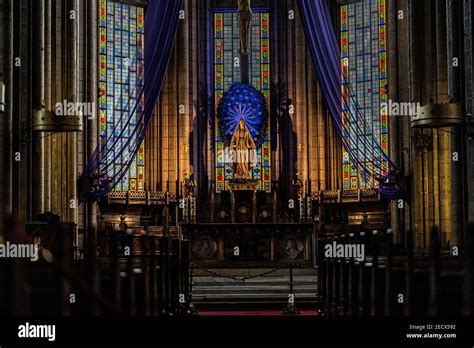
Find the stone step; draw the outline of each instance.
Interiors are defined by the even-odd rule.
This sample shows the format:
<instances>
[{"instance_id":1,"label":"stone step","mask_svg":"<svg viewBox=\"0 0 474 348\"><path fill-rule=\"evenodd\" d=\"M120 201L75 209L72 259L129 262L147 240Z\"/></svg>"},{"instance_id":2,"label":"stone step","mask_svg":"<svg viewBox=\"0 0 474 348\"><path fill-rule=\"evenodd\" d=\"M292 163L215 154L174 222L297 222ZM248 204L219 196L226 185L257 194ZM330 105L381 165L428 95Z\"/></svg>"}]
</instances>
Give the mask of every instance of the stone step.
<instances>
[{"instance_id":1,"label":"stone step","mask_svg":"<svg viewBox=\"0 0 474 348\"><path fill-rule=\"evenodd\" d=\"M229 293L233 292L244 293L270 293L274 292L289 293L289 285L269 286L264 287L260 286L229 286L223 285L225 286L202 286L193 288L193 293L197 294L200 293ZM304 286L298 285L300 286L294 286L293 293L317 293L317 287L315 286L304 285Z\"/></svg>"},{"instance_id":2,"label":"stone step","mask_svg":"<svg viewBox=\"0 0 474 348\"><path fill-rule=\"evenodd\" d=\"M289 283L285 282L286 283L268 283L270 284L254 283L239 284L231 283L193 283L193 291L204 289L221 289L221 291L225 291L227 289L233 289L240 290L253 288L257 289L267 289L269 290L281 288L289 288ZM314 283L298 283L293 283L293 289L307 289L311 288L317 289L318 285Z\"/></svg>"},{"instance_id":3,"label":"stone step","mask_svg":"<svg viewBox=\"0 0 474 348\"><path fill-rule=\"evenodd\" d=\"M217 294L197 294L192 296L193 300L204 299L227 299L231 300L240 299L283 299L288 302L288 293L266 293L262 294L258 293L231 293L221 294ZM317 298L316 294L310 293L312 294L295 294L295 300L300 299Z\"/></svg>"},{"instance_id":4,"label":"stone step","mask_svg":"<svg viewBox=\"0 0 474 348\"><path fill-rule=\"evenodd\" d=\"M246 303L249 301L262 304L269 302L273 302L277 301L283 303L288 302L288 294L268 293L263 294L253 293L244 294L240 293L231 293L227 294L199 294L193 295L192 299L193 303L210 303L214 304L217 302L228 304L233 303ZM311 295L295 294L294 298L295 302L301 301L308 302L317 302L317 296L312 294Z\"/></svg>"},{"instance_id":5,"label":"stone step","mask_svg":"<svg viewBox=\"0 0 474 348\"><path fill-rule=\"evenodd\" d=\"M209 271L220 274L224 274L230 276L253 276L267 273L274 270L269 268L255 268L251 269L247 268L246 269L232 268L224 268L220 269L210 268ZM292 270L294 276L301 276L309 275L317 276L317 269L296 268ZM265 277L270 277L289 276L290 272L289 269L280 269L262 276ZM194 268L193 273L194 276L208 276L211 274L204 269Z\"/></svg>"},{"instance_id":6,"label":"stone step","mask_svg":"<svg viewBox=\"0 0 474 348\"><path fill-rule=\"evenodd\" d=\"M213 306L222 307L237 305L253 305L257 306L266 305L283 305L288 302L290 273L288 269L282 269L266 274L265 273L275 270L270 268L249 268L241 269L223 268L219 269L215 268L210 270L220 276L214 276L201 269L195 270L193 278L193 302L203 306ZM312 305L316 303L317 297L317 269L299 269L297 268L293 270L293 293L297 302L304 304ZM228 278L227 276L240 278L243 277L254 276L254 278L244 280Z\"/></svg>"},{"instance_id":7,"label":"stone step","mask_svg":"<svg viewBox=\"0 0 474 348\"><path fill-rule=\"evenodd\" d=\"M287 277L273 277L269 278L265 277L259 277L248 279L243 280L239 279L233 279L225 277L220 277L203 276L199 277L193 277L193 283L197 285L205 284L207 285L228 284L232 284L237 286L242 285L265 284L288 284L291 278ZM297 277L293 277L293 284L317 284L317 278L314 276L299 276Z\"/></svg>"}]
</instances>

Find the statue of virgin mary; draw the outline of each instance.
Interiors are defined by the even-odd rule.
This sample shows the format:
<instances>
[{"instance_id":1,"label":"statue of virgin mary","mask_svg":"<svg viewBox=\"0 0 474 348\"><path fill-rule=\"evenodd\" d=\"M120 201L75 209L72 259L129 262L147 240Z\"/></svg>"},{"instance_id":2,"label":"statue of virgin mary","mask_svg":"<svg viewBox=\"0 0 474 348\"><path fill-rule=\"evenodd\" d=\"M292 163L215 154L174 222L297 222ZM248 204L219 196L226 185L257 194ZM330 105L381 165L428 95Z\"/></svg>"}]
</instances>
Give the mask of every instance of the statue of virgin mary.
<instances>
[{"instance_id":1,"label":"statue of virgin mary","mask_svg":"<svg viewBox=\"0 0 474 348\"><path fill-rule=\"evenodd\" d=\"M250 170L250 164L255 158L256 145L251 136L243 119L240 119L237 127L233 136L230 144L231 154L231 158L233 162L234 172L234 177L248 179Z\"/></svg>"}]
</instances>

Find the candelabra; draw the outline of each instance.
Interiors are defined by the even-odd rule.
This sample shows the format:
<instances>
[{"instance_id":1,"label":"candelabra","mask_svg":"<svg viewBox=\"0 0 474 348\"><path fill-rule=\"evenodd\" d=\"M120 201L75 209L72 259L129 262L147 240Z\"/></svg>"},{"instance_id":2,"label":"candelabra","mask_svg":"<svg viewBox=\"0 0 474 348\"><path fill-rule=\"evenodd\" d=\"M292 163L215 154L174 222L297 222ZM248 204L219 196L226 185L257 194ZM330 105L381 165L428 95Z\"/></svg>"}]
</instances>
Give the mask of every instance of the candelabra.
<instances>
[{"instance_id":1,"label":"candelabra","mask_svg":"<svg viewBox=\"0 0 474 348\"><path fill-rule=\"evenodd\" d=\"M184 210L183 218L184 222L195 222L196 212L196 199L193 194L194 190L197 186L196 181L186 174L185 175L184 185L185 191L183 197L183 212Z\"/></svg>"},{"instance_id":2,"label":"candelabra","mask_svg":"<svg viewBox=\"0 0 474 348\"><path fill-rule=\"evenodd\" d=\"M298 195L299 209L299 222L303 222L305 219L305 201L303 198L303 190L305 183L301 178L300 173L296 173L295 177L292 181L292 185L296 188L296 191Z\"/></svg>"}]
</instances>

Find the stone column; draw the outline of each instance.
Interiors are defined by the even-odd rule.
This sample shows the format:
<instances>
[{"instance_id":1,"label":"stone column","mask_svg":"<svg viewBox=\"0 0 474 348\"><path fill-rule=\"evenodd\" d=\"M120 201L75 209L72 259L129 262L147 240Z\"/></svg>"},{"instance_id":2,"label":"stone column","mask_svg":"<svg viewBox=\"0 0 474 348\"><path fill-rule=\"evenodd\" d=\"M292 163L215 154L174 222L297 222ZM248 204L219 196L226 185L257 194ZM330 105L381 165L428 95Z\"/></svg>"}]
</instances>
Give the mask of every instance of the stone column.
<instances>
[{"instance_id":1,"label":"stone column","mask_svg":"<svg viewBox=\"0 0 474 348\"><path fill-rule=\"evenodd\" d=\"M464 0L464 49L465 99L466 120L467 124L466 130L464 135L466 140L465 162L465 178L464 182L466 194L464 201L466 206L464 210L468 223L474 224L474 127L473 120L474 106L473 102L474 96L474 74L473 65L474 61L473 56L473 39L472 24L473 26L472 0Z\"/></svg>"},{"instance_id":2,"label":"stone column","mask_svg":"<svg viewBox=\"0 0 474 348\"><path fill-rule=\"evenodd\" d=\"M326 140L327 134L326 136L327 130L326 123L328 119L327 115L324 111L323 105L322 94L319 86L317 86L317 113L318 117L317 130L317 157L319 162L318 165L318 191L320 192L326 190L330 188L328 182L328 164L327 158L329 157L329 153L326 150L327 141Z\"/></svg>"},{"instance_id":3,"label":"stone column","mask_svg":"<svg viewBox=\"0 0 474 348\"><path fill-rule=\"evenodd\" d=\"M168 72L170 78L170 82L169 118L169 146L170 144L169 153L170 153L169 162L170 192L177 196L179 195L180 173L180 155L181 147L179 133L179 128L181 113L180 115L179 87L180 83L179 78L179 56L183 54L180 48L180 39L178 34L178 39L175 44L172 59L171 57L172 62L169 67Z\"/></svg>"},{"instance_id":4,"label":"stone column","mask_svg":"<svg viewBox=\"0 0 474 348\"><path fill-rule=\"evenodd\" d=\"M45 0L45 34L44 69L45 73L44 94L45 106L46 110L53 110L55 102L53 104L52 95L52 49L52 32L53 28L52 23L52 0ZM45 136L43 139L43 151L44 164L43 168L44 205L43 207L44 211L51 211L51 144L52 136Z\"/></svg>"},{"instance_id":5,"label":"stone column","mask_svg":"<svg viewBox=\"0 0 474 348\"><path fill-rule=\"evenodd\" d=\"M271 72L272 90L273 96L270 105L270 122L274 135L278 132L277 122L280 112L279 110L281 106L279 100L273 100L279 93L279 89L281 86L282 81L280 77L279 60L282 58L278 55L280 43L278 38L281 16L282 11L286 16L288 12L281 10L282 6L276 1L271 2L272 8L272 22L270 26L271 48L271 59L272 57ZM274 183L279 181L280 174L279 165L281 148L279 135L271 138L274 143L272 145L271 160L271 178ZM276 190L276 186L273 184L273 190Z\"/></svg>"},{"instance_id":6,"label":"stone column","mask_svg":"<svg viewBox=\"0 0 474 348\"><path fill-rule=\"evenodd\" d=\"M190 70L191 64L191 60L194 54L190 45L190 23L192 15L192 1L187 0L184 3L185 18L179 22L178 37L176 44L177 48L176 52L177 72L177 92L178 96L177 130L177 139L178 143L177 158L178 167L176 181L183 182L185 178L185 174L189 175L193 174L190 170L190 136L192 121L194 113L194 109L192 103L192 97L190 87L190 76L193 72Z\"/></svg>"},{"instance_id":7,"label":"stone column","mask_svg":"<svg viewBox=\"0 0 474 348\"><path fill-rule=\"evenodd\" d=\"M98 100L97 102L98 80L97 61L98 57L97 48L97 43L98 39L97 34L97 22L98 14L97 1L87 1L83 3L85 7L84 16L86 16L85 41L85 71L86 101L95 105L96 118L90 119L83 120L86 122L86 149L85 153L86 157L84 166L87 166L87 161L91 156L98 144L97 143L99 138L98 129ZM97 270L96 260L97 240L97 223L98 209L97 202L93 201L89 201L85 203L86 205L86 230L87 256L89 259L89 281L92 287L97 290L99 289L99 274ZM90 307L90 314L95 315L100 313L100 308L96 303L92 303Z\"/></svg>"},{"instance_id":8,"label":"stone column","mask_svg":"<svg viewBox=\"0 0 474 348\"><path fill-rule=\"evenodd\" d=\"M79 13L78 0L67 0L65 17L67 38L66 43L66 86L65 97L68 102L78 102L78 85L77 81L79 69L78 60L78 27ZM78 203L77 198L77 134L73 132L65 135L66 153L65 163L66 185L66 203L65 210L66 221L77 223Z\"/></svg>"},{"instance_id":9,"label":"stone column","mask_svg":"<svg viewBox=\"0 0 474 348\"><path fill-rule=\"evenodd\" d=\"M63 65L61 44L62 40L61 11L61 4L56 0L51 0L51 50L50 54L51 64L51 92L50 99L52 105L62 100L62 65ZM61 214L62 218L64 215L62 211L61 188L59 178L61 177L60 168L61 136L60 132L50 136L51 147L50 156L50 182L51 186L50 197L51 210Z\"/></svg>"},{"instance_id":10,"label":"stone column","mask_svg":"<svg viewBox=\"0 0 474 348\"><path fill-rule=\"evenodd\" d=\"M461 166L453 162L452 153L452 148L455 147L449 133L455 129L451 128L443 128L436 131L438 139L438 147L439 149L437 154L439 171L433 174L433 182L438 181L438 189L439 193L437 198L435 192L435 201L430 203L439 208L439 212L434 217L435 225L438 225L441 233L441 238L440 242L442 247L446 247L448 242L452 244L455 238L453 228L454 218L458 218L456 215L456 210L452 210L459 202L455 202L453 207L453 198L458 199L458 193L453 192L453 188L457 186L460 178L456 178L457 169ZM436 22L433 24L436 31L436 52L437 80L436 91L439 102L446 103L450 102L449 93L449 81L448 72L452 64L447 60L449 55L447 43L449 40L449 33L451 29L447 27L448 22L447 15L447 4L446 0L436 0Z\"/></svg>"},{"instance_id":11,"label":"stone column","mask_svg":"<svg viewBox=\"0 0 474 348\"><path fill-rule=\"evenodd\" d=\"M34 63L32 65L32 106L33 110L39 110L44 107L45 99L45 27L45 0L38 0L31 3L32 5L32 59ZM32 195L31 198L31 213L30 220L36 220L38 215L42 213L44 209L44 132L35 132L31 131L32 168L30 182Z\"/></svg>"},{"instance_id":12,"label":"stone column","mask_svg":"<svg viewBox=\"0 0 474 348\"><path fill-rule=\"evenodd\" d=\"M14 20L13 23L13 61L12 65L13 71L13 76L11 82L13 89L10 99L12 106L12 144L11 148L12 154L12 215L22 219L26 217L26 199L27 185L25 185L28 172L28 149L26 144L21 142L21 127L25 125L29 111L28 106L29 95L28 84L28 66L29 60L27 47L28 19L25 12L24 3L20 0L13 1ZM16 160L17 156L21 156L21 161Z\"/></svg>"},{"instance_id":13,"label":"stone column","mask_svg":"<svg viewBox=\"0 0 474 348\"><path fill-rule=\"evenodd\" d=\"M307 80L306 57L307 52L305 35L300 16L299 9L296 13L294 34L295 38L294 57L293 63L295 66L296 71L295 80L295 99L296 121L295 128L297 131L297 156L297 172L300 172L302 181L307 181L309 176L308 169L308 126L307 87Z\"/></svg>"},{"instance_id":14,"label":"stone column","mask_svg":"<svg viewBox=\"0 0 474 348\"><path fill-rule=\"evenodd\" d=\"M319 168L320 164L318 156L319 147L318 136L318 124L320 118L318 114L317 95L318 84L314 72L311 55L307 49L306 51L306 63L307 85L307 91L308 113L307 117L308 127L307 131L308 137L308 149L307 153L308 171L308 185L310 194L319 192L320 188L320 175Z\"/></svg>"},{"instance_id":15,"label":"stone column","mask_svg":"<svg viewBox=\"0 0 474 348\"><path fill-rule=\"evenodd\" d=\"M97 3L96 1L91 1L86 3L86 10L85 14L87 18L86 26L86 44L85 48L86 54L86 81L87 93L86 98L87 102L96 104L96 115L98 115L97 97L98 83L97 58L98 60L97 47L97 18L98 14ZM87 148L86 154L87 158L91 157L98 144L98 116L92 120L87 119L87 140L86 138ZM87 210L88 214L87 219L87 226L89 230L89 237L95 240L95 233L97 229L97 217L98 211L96 202L88 202L88 206Z\"/></svg>"},{"instance_id":16,"label":"stone column","mask_svg":"<svg viewBox=\"0 0 474 348\"><path fill-rule=\"evenodd\" d=\"M474 215L474 145L473 122L472 118L473 112L473 85L474 81L473 58L473 36L472 27L473 23L472 0L463 0L464 15L463 16L464 21L463 25L464 41L464 82L466 121L466 127L461 133L464 142L465 150L463 152L464 172L463 185L464 199L463 201L464 205L465 237L464 253L471 256L467 258L467 265L463 288L464 297L463 301L464 305L463 315L472 315L474 312L474 299L473 295L474 291L474 233L473 229Z\"/></svg>"},{"instance_id":17,"label":"stone column","mask_svg":"<svg viewBox=\"0 0 474 348\"><path fill-rule=\"evenodd\" d=\"M425 196L423 188L426 184L425 171L422 162L421 150L418 154L412 139L413 132L410 126L410 122L405 117L404 122L404 136L407 146L407 157L408 164L405 172L409 176L412 186L408 188L410 196L409 213L410 218L407 224L414 231L415 244L419 245L423 238L423 233L426 233L424 214ZM420 35L420 31L424 30L423 22L424 21L423 6L423 2L418 2L414 0L406 0L407 27L405 26L407 43L407 53L405 57L407 60L407 69L408 75L405 82L408 86L408 98L410 102L422 102L421 95L420 66L419 62L415 58L423 54L422 47L425 43L421 41ZM402 80L400 80L400 86L402 86Z\"/></svg>"},{"instance_id":18,"label":"stone column","mask_svg":"<svg viewBox=\"0 0 474 348\"><path fill-rule=\"evenodd\" d=\"M387 42L388 48L388 52L397 52L398 48L398 17L397 0L388 0L387 7L388 18L387 25L388 37ZM399 169L401 169L400 156L403 140L399 135L400 133L400 117L390 117L389 120L390 124L389 128L390 132L390 158ZM398 87L398 54L392 54L389 56L388 67L388 72L389 86L388 91L390 100L399 102ZM398 208L398 201L392 201L390 205L391 219L391 227L394 232L394 237L395 241L400 241L400 228L403 209Z\"/></svg>"},{"instance_id":19,"label":"stone column","mask_svg":"<svg viewBox=\"0 0 474 348\"><path fill-rule=\"evenodd\" d=\"M3 224L3 218L12 214L12 137L13 107L13 91L12 89L13 77L13 4L14 0L2 1L0 16L0 52L2 52L0 58L0 80L2 80L5 86L5 100L6 104L4 113L0 115L0 166L1 170L0 181L0 228Z\"/></svg>"},{"instance_id":20,"label":"stone column","mask_svg":"<svg viewBox=\"0 0 474 348\"><path fill-rule=\"evenodd\" d=\"M465 135L460 127L452 127L449 132L451 159L455 152L458 157L458 161L452 161L451 172L451 217L452 245L456 245L460 246L463 242L464 220L463 215L463 175L462 170L464 162L462 157L464 152L463 145ZM461 22L462 16L459 15L462 4L457 0L447 0L447 46L448 50L447 54L448 76L448 99L458 103L463 99L461 96L461 64L467 65L465 60L461 60L460 44L461 32ZM454 58L458 59L458 66L454 66Z\"/></svg>"},{"instance_id":21,"label":"stone column","mask_svg":"<svg viewBox=\"0 0 474 348\"><path fill-rule=\"evenodd\" d=\"M295 36L296 26L296 20L286 20L286 27L282 27L283 33L282 38L286 44L283 53L286 59L282 63L286 72L286 79L287 105L286 116L288 120L282 129L282 137L289 137L283 144L288 147L284 150L284 154L281 166L282 172L286 180L285 185L289 185L285 189L286 193L292 198L297 194L290 185L291 181L298 170L297 153L297 146L298 140L295 133L298 126L295 114L297 111L296 98L296 72L295 51L294 47L296 46ZM296 14L296 0L288 0L287 10L294 10ZM280 187L283 189L283 185Z\"/></svg>"}]
</instances>

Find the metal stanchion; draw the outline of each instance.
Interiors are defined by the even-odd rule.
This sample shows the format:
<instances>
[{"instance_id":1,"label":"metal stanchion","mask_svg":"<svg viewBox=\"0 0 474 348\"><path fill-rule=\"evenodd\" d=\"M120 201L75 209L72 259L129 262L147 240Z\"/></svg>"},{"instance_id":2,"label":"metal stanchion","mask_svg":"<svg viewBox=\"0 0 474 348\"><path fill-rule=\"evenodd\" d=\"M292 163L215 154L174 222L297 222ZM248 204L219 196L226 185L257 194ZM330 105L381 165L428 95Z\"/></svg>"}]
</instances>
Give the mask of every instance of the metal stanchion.
<instances>
[{"instance_id":1,"label":"metal stanchion","mask_svg":"<svg viewBox=\"0 0 474 348\"><path fill-rule=\"evenodd\" d=\"M406 294L405 299L404 314L408 316L413 313L413 281L414 269L415 265L413 232L410 228L407 231L407 258L405 274L406 284L405 282L406 288L405 292Z\"/></svg>"},{"instance_id":2,"label":"metal stanchion","mask_svg":"<svg viewBox=\"0 0 474 348\"><path fill-rule=\"evenodd\" d=\"M293 291L293 285L294 287L293 278L293 265L291 262L289 265L289 297L287 306L283 309L283 314L292 314L292 315L300 313L298 309L295 304L295 297Z\"/></svg>"},{"instance_id":3,"label":"metal stanchion","mask_svg":"<svg viewBox=\"0 0 474 348\"><path fill-rule=\"evenodd\" d=\"M324 255L324 247L325 239L322 235L320 239L318 236L318 274L319 282L318 280L319 300L319 314L322 315L326 314L326 274L327 272L326 267L327 261Z\"/></svg>"},{"instance_id":4,"label":"metal stanchion","mask_svg":"<svg viewBox=\"0 0 474 348\"><path fill-rule=\"evenodd\" d=\"M117 307L121 309L122 305L122 301L120 271L119 266L118 253L119 231L116 225L113 225L113 229L109 229L110 241L110 264L112 276L112 282L114 298L113 299Z\"/></svg>"},{"instance_id":5,"label":"metal stanchion","mask_svg":"<svg viewBox=\"0 0 474 348\"><path fill-rule=\"evenodd\" d=\"M133 262L133 254L132 250L133 242L133 230L127 230L127 243L129 248L129 252L127 256L127 278L128 286L127 284L128 291L127 298L128 306L127 310L129 315L136 315L136 307L135 286L135 282Z\"/></svg>"},{"instance_id":6,"label":"metal stanchion","mask_svg":"<svg viewBox=\"0 0 474 348\"><path fill-rule=\"evenodd\" d=\"M440 290L440 278L441 260L440 239L438 227L434 226L431 230L431 259L430 282L430 291L429 302L428 315L437 315L439 310Z\"/></svg>"},{"instance_id":7,"label":"metal stanchion","mask_svg":"<svg viewBox=\"0 0 474 348\"><path fill-rule=\"evenodd\" d=\"M348 315L349 311L349 299L348 301L349 293L349 259L347 258L343 260L341 260L341 283L342 289L341 293L342 301L342 313L344 316ZM341 240L343 244L347 244L347 235L343 234L342 236L341 234Z\"/></svg>"},{"instance_id":8,"label":"metal stanchion","mask_svg":"<svg viewBox=\"0 0 474 348\"><path fill-rule=\"evenodd\" d=\"M359 261L355 261L352 257L351 260L351 316L359 316L359 293L361 266ZM354 234L350 234L351 242L355 244L358 240Z\"/></svg>"},{"instance_id":9,"label":"metal stanchion","mask_svg":"<svg viewBox=\"0 0 474 348\"><path fill-rule=\"evenodd\" d=\"M149 239L145 231L142 231L141 236L141 269L142 270L141 275L142 285L143 307L141 311L144 315L150 315L150 297L149 264Z\"/></svg>"},{"instance_id":10,"label":"metal stanchion","mask_svg":"<svg viewBox=\"0 0 474 348\"><path fill-rule=\"evenodd\" d=\"M194 269L194 264L191 264L190 266L189 279L189 289L188 302L189 304L187 314L193 316L198 314L198 310L195 307L192 301L193 295L193 285L194 287L193 279L194 273L193 275Z\"/></svg>"},{"instance_id":11,"label":"metal stanchion","mask_svg":"<svg viewBox=\"0 0 474 348\"><path fill-rule=\"evenodd\" d=\"M392 296L395 296L392 292L392 281L393 261L392 256L393 236L393 232L390 228L386 233L387 243L386 259L385 280L385 288L384 311L384 315L388 316L392 314Z\"/></svg>"},{"instance_id":12,"label":"metal stanchion","mask_svg":"<svg viewBox=\"0 0 474 348\"><path fill-rule=\"evenodd\" d=\"M157 274L156 270L157 266L156 259L156 238L157 236L153 233L148 234L150 255L149 272L149 282L150 304L150 314L156 317L157 313Z\"/></svg>"}]
</instances>

